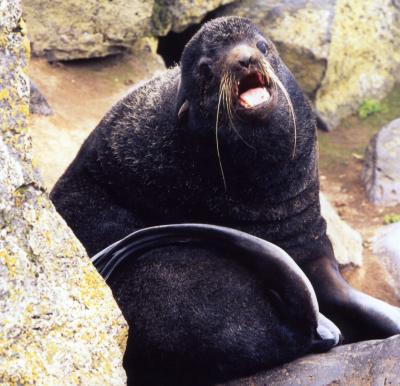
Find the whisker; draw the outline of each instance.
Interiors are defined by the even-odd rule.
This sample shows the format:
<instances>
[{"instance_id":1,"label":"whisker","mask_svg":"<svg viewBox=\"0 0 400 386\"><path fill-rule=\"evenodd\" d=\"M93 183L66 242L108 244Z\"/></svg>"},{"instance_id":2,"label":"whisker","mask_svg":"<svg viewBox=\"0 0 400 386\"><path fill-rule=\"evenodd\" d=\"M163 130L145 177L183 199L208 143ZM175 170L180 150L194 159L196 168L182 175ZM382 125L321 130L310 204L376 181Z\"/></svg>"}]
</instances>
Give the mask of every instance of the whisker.
<instances>
[{"instance_id":1,"label":"whisker","mask_svg":"<svg viewBox=\"0 0 400 386\"><path fill-rule=\"evenodd\" d=\"M220 85L218 102L217 109L216 124L215 131L216 147L219 164L224 186L225 192L227 191L227 187L221 159L219 146L218 133L219 116L220 110L221 100L225 83L225 78L226 80L225 74L221 79Z\"/></svg>"},{"instance_id":2,"label":"whisker","mask_svg":"<svg viewBox=\"0 0 400 386\"><path fill-rule=\"evenodd\" d=\"M263 60L263 64L265 65L265 69L263 71L267 72L266 73L265 75L269 76L274 84L278 86L282 92L283 93L288 105L293 122L294 128L294 143L293 148L292 159L294 159L296 150L297 140L297 127L295 115L293 105L291 101L290 97L286 89L276 75L272 67L268 62L267 60Z\"/></svg>"},{"instance_id":3,"label":"whisker","mask_svg":"<svg viewBox=\"0 0 400 386\"><path fill-rule=\"evenodd\" d=\"M255 150L255 148L246 141L239 132L236 127L234 123L234 114L238 119L236 112L233 110L232 105L232 95L234 82L234 78L231 74L228 76L227 83L227 88L226 86L224 90L225 96L225 102L226 104L225 109L226 109L229 121L231 127L235 133L244 144L253 150Z\"/></svg>"}]
</instances>

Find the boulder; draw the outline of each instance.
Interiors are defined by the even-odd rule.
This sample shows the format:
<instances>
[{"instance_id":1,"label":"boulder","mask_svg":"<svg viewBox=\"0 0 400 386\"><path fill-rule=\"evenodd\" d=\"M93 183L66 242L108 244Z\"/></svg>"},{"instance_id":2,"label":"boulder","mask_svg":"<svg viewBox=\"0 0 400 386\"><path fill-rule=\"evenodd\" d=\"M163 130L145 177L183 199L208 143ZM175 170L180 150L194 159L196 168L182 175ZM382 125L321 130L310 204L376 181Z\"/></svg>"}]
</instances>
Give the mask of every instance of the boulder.
<instances>
[{"instance_id":1,"label":"boulder","mask_svg":"<svg viewBox=\"0 0 400 386\"><path fill-rule=\"evenodd\" d=\"M191 25L199 23L208 12L212 11L225 4L231 3L235 0L221 0L201 1L173 0L155 0L153 15L153 28L152 33L156 36L162 36L171 31L176 32L182 32L183 30Z\"/></svg>"},{"instance_id":2,"label":"boulder","mask_svg":"<svg viewBox=\"0 0 400 386\"><path fill-rule=\"evenodd\" d=\"M289 364L246 378L229 382L223 385L227 386L262 386L267 385L282 386L293 385L316 386L339 385L398 385L400 377L400 367L398 362L400 355L400 335L384 340L367 341L355 344L340 346L324 354L310 355L299 359Z\"/></svg>"},{"instance_id":3,"label":"boulder","mask_svg":"<svg viewBox=\"0 0 400 386\"><path fill-rule=\"evenodd\" d=\"M317 93L316 106L323 119L331 129L337 126L341 119L355 112L366 99L381 99L386 96L393 86L400 73L400 8L398 1L388 0L337 0L331 42L329 49L327 69L322 84Z\"/></svg>"},{"instance_id":4,"label":"boulder","mask_svg":"<svg viewBox=\"0 0 400 386\"><path fill-rule=\"evenodd\" d=\"M217 16L230 15L248 17L260 28L264 35L272 39L276 45L284 61L295 76L302 88L309 96L313 97L320 85L326 70L332 26L334 17L336 0L321 1L311 0L297 0L293 1L275 0L270 1L258 0L244 0L225 7L221 11L217 11Z\"/></svg>"},{"instance_id":5,"label":"boulder","mask_svg":"<svg viewBox=\"0 0 400 386\"><path fill-rule=\"evenodd\" d=\"M0 130L0 340L0 383L7 385L63 385L67 384L100 385L123 385L127 380L121 364L127 336L127 326L109 290L92 265L83 248L55 210L42 186L39 176L32 166L31 138L28 134L27 125L29 114L29 80L25 73L29 54L29 43L25 35L25 28L20 18L21 8L18 0L2 0L0 11L7 16L1 19L0 34L0 107L1 111Z\"/></svg>"},{"instance_id":6,"label":"boulder","mask_svg":"<svg viewBox=\"0 0 400 386\"><path fill-rule=\"evenodd\" d=\"M398 298L400 299L400 223L395 223L381 227L377 232L372 243L372 249L374 254L385 267L391 277L392 286L395 291Z\"/></svg>"},{"instance_id":7,"label":"boulder","mask_svg":"<svg viewBox=\"0 0 400 386\"><path fill-rule=\"evenodd\" d=\"M327 223L327 234L332 243L336 258L340 266L342 266L351 264L355 266L361 266L363 262L363 251L362 238L360 234L341 219L334 208L323 194L321 192L320 196L321 212Z\"/></svg>"},{"instance_id":8,"label":"boulder","mask_svg":"<svg viewBox=\"0 0 400 386\"><path fill-rule=\"evenodd\" d=\"M369 200L377 205L388 206L393 206L400 203L400 165L399 161L400 157L400 118L391 122L380 130L371 140L367 148L365 156L365 161L362 179L366 189Z\"/></svg>"},{"instance_id":9,"label":"boulder","mask_svg":"<svg viewBox=\"0 0 400 386\"><path fill-rule=\"evenodd\" d=\"M150 33L154 0L71 0L23 0L24 17L28 25L29 37L32 43L32 53L39 56L45 56L50 60L66 60L104 56L121 52L127 49L138 39Z\"/></svg>"}]
</instances>

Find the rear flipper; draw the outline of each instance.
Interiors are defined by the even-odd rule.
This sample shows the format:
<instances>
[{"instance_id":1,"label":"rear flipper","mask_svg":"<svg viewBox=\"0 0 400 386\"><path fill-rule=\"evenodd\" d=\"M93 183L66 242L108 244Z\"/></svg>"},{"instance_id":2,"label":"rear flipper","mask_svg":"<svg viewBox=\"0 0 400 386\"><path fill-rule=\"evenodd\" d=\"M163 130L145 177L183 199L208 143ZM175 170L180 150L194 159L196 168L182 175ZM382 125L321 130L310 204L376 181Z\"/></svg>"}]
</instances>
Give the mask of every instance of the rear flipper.
<instances>
[{"instance_id":1,"label":"rear flipper","mask_svg":"<svg viewBox=\"0 0 400 386\"><path fill-rule=\"evenodd\" d=\"M319 312L318 318L317 337L314 341L312 348L312 352L323 352L327 351L331 348L341 343L343 339L340 331L338 327L330 320L320 313Z\"/></svg>"}]
</instances>

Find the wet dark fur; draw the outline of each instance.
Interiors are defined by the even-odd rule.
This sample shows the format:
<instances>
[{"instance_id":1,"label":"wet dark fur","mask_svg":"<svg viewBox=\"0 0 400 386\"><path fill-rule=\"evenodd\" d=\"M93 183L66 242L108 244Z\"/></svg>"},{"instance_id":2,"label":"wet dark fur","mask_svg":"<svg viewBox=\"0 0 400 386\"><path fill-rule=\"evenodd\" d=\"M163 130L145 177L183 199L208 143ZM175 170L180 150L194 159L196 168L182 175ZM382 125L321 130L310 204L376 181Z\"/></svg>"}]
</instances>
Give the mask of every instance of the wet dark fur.
<instances>
[{"instance_id":1,"label":"wet dark fur","mask_svg":"<svg viewBox=\"0 0 400 386\"><path fill-rule=\"evenodd\" d=\"M226 18L207 23L185 48L181 66L169 70L136 89L113 107L85 142L76 158L54 187L50 198L91 255L136 229L153 225L186 222L199 222L224 225L245 231L277 244L290 254L303 269L314 285L323 311L341 326L354 325L352 318L363 320L362 327L350 328L352 339L384 337L400 331L400 323L389 324L385 312L375 312L369 308L370 299L362 298L344 282L338 271L331 244L326 235L326 224L320 213L318 172L316 161L316 133L314 116L303 94L290 72L280 59L273 45L269 41L266 57L290 95L297 119L297 143L293 159L294 127L282 94L279 90L277 103L266 119L249 118L235 121L236 128L248 145L231 129L223 115L219 127L220 151L227 187L225 191L218 162L215 141L216 110L218 99L218 79L202 79L197 70L198 60L207 55L217 72L223 65L224 51L241 41L253 46L260 37L258 30L246 19ZM162 265L155 254L148 266L140 266L131 273L136 276L132 287L123 275L112 285L115 292L138 291L134 298L140 303L140 291L150 291L148 301L157 305L158 277L164 273L178 281L174 271L181 269L179 260ZM191 253L187 253L183 263L185 274L183 283L178 282L174 293L183 296L182 301L191 304L186 295L186 281L203 272L201 280L205 292L208 284L213 288L222 283L232 274L236 281L251 279L229 265L211 268L211 259L206 252L198 270L192 263ZM252 323L251 316L241 310L235 302L235 296L255 296L261 303L260 284L254 281L241 295L236 293L235 285L226 287L226 311L235 315L244 323ZM182 123L177 121L178 111L186 99L191 106ZM143 304L132 305L122 299L119 304L127 315L137 307L151 307ZM145 321L128 319L134 329ZM155 310L148 309L150 319L161 317ZM165 313L173 305L158 304ZM208 321L213 320L211 311ZM173 327L170 319L167 324Z\"/></svg>"},{"instance_id":2,"label":"wet dark fur","mask_svg":"<svg viewBox=\"0 0 400 386\"><path fill-rule=\"evenodd\" d=\"M292 310L299 318L292 318L285 310L285 304L279 304L269 291L271 285L262 280L253 272L233 262L229 253L209 248L191 246L181 246L158 249L133 264L127 263L112 276L109 283L119 304L124 304L124 314L131 326L128 348L124 359L124 363L130 384L162 386L209 385L284 363L314 350L316 324L303 319L308 305L299 297ZM325 344L325 350L332 346L332 341Z\"/></svg>"}]
</instances>

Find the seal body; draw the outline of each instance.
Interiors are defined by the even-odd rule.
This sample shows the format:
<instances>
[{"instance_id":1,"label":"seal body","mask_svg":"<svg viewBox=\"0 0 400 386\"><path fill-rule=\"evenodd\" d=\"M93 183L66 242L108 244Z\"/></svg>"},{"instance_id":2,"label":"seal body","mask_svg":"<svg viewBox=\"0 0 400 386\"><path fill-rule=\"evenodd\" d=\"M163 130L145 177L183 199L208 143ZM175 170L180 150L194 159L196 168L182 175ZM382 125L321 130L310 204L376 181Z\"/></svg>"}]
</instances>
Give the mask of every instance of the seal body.
<instances>
[{"instance_id":1,"label":"seal body","mask_svg":"<svg viewBox=\"0 0 400 386\"><path fill-rule=\"evenodd\" d=\"M339 342L340 334L338 329L320 314L314 291L306 276L289 256L281 249L270 243L236 230L204 224L180 224L147 228L133 233L95 256L92 262L110 285L127 321L131 327L124 362L130 385L210 385L284 363L310 352L327 350Z\"/></svg>"},{"instance_id":2,"label":"seal body","mask_svg":"<svg viewBox=\"0 0 400 386\"><path fill-rule=\"evenodd\" d=\"M398 309L360 293L349 287L340 275L330 242L326 235L326 224L320 213L318 172L316 157L316 131L314 115L304 95L270 41L265 39L249 20L232 17L216 19L204 25L185 47L180 66L170 69L137 88L115 105L86 140L75 159L53 189L51 197L56 207L91 255L135 230L150 226L174 223L207 223L231 227L272 242L286 251L302 268L313 284L323 312L339 325L348 341L369 338L381 338L400 332L400 313Z\"/></svg>"}]
</instances>

